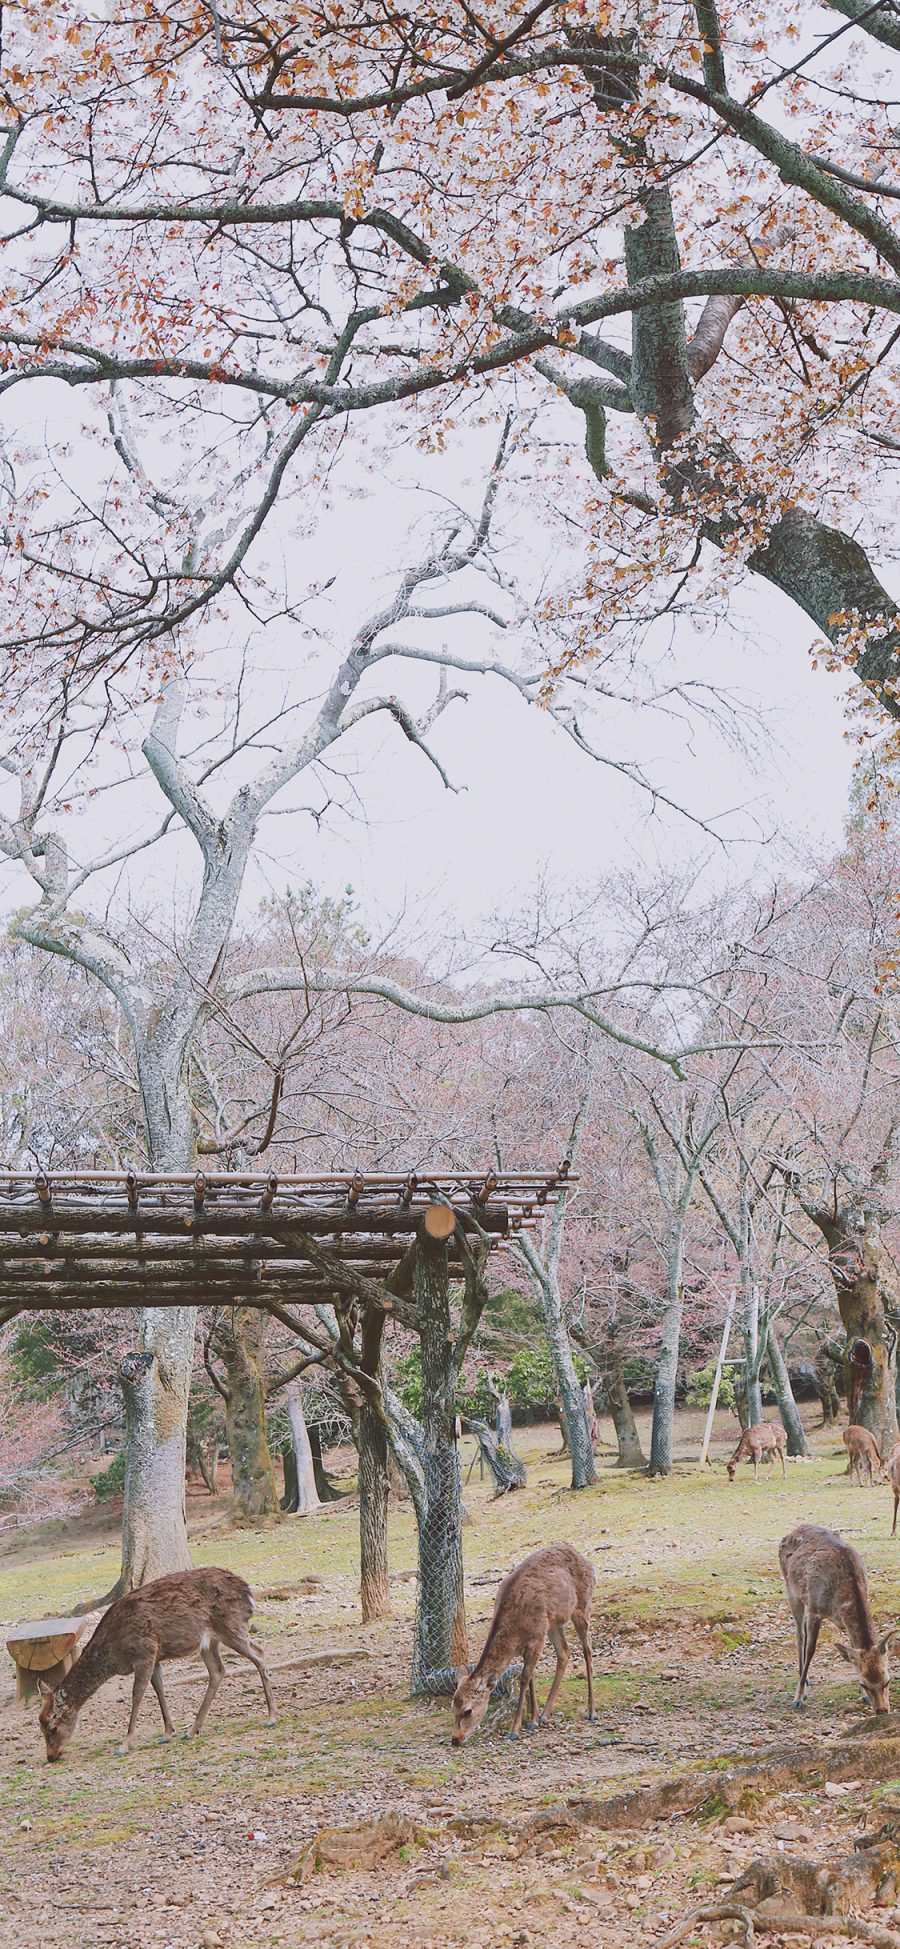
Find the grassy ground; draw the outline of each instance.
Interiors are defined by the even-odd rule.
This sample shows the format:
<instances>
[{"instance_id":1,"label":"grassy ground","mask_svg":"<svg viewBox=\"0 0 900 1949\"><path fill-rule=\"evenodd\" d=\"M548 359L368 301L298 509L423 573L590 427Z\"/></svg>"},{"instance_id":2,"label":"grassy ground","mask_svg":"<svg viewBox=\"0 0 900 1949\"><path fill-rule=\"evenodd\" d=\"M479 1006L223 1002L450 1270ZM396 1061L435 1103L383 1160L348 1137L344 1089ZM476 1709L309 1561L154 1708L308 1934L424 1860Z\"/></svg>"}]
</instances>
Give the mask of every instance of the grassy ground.
<instances>
[{"instance_id":1,"label":"grassy ground","mask_svg":"<svg viewBox=\"0 0 900 1949\"><path fill-rule=\"evenodd\" d=\"M358 1619L356 1503L257 1533L233 1531L207 1496L191 1496L195 1561L237 1568L259 1594L258 1630L273 1669L280 1721L267 1731L256 1674L234 1666L200 1743L161 1744L151 1697L131 1756L114 1756L127 1715L125 1683L110 1684L85 1709L66 1765L46 1767L34 1708L15 1703L9 1660L0 1676L0 1946L164 1944L176 1949L259 1949L260 1945L554 1944L587 1932L606 1949L662 1940L684 1915L785 1829L783 1846L833 1852L891 1800L900 1744L882 1743L829 1639L822 1639L811 1704L802 1718L790 1712L795 1640L777 1574L777 1540L800 1518L836 1525L866 1559L878 1618L900 1620L900 1541L890 1540L890 1491L851 1487L838 1434L814 1428L815 1459L755 1484L747 1467L731 1487L720 1463L734 1425L722 1417L712 1469L698 1470L699 1418L683 1416L678 1427L679 1467L665 1484L617 1473L606 1450L597 1489L570 1496L555 1429L528 1430L519 1443L528 1467L528 1489L497 1503L475 1473L465 1492L473 1520L465 1534L471 1648L480 1647L499 1576L532 1547L566 1538L583 1548L598 1569L593 1633L598 1680L598 1722L587 1724L581 1662L563 1688L559 1722L511 1746L501 1716L459 1753L451 1751L449 1707L407 1699L415 1540L408 1506L391 1513L392 1621L363 1629ZM59 1613L109 1586L117 1570L118 1540L108 1518L84 1520L7 1539L0 1554L0 1620ZM377 1869L316 1873L299 1885L282 1879L316 1832L390 1812L410 1816L410 1841ZM648 1801L628 1826L602 1808L576 1818L571 1805L694 1775L709 1783L702 1809L662 1820ZM200 1664L173 1669L168 1685L177 1723L186 1725L206 1680ZM762 1768L735 1802L729 1766ZM539 1672L539 1696L548 1686L551 1660Z\"/></svg>"}]
</instances>

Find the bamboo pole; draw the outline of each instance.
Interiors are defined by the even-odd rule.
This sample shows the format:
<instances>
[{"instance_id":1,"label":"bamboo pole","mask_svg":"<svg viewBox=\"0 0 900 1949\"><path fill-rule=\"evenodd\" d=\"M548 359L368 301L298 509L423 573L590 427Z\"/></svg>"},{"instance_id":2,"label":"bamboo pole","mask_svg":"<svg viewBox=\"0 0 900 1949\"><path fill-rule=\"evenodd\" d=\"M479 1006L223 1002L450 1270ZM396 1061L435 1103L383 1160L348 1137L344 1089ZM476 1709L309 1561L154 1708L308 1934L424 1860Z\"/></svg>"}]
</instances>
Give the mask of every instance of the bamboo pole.
<instances>
[{"instance_id":1,"label":"bamboo pole","mask_svg":"<svg viewBox=\"0 0 900 1949\"><path fill-rule=\"evenodd\" d=\"M728 1301L719 1354L716 1367L700 1455L701 1466L708 1462L708 1453L718 1397L736 1303L736 1292L732 1289Z\"/></svg>"}]
</instances>

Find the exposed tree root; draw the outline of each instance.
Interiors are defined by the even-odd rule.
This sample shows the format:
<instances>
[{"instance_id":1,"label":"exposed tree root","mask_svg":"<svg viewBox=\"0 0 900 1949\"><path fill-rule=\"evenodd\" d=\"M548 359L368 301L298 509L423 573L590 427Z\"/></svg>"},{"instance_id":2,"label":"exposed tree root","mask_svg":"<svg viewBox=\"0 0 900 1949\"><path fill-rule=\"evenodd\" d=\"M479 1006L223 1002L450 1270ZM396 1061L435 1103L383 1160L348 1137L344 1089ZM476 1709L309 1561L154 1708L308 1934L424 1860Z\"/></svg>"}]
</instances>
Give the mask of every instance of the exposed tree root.
<instances>
[{"instance_id":1,"label":"exposed tree root","mask_svg":"<svg viewBox=\"0 0 900 1949\"><path fill-rule=\"evenodd\" d=\"M804 1914L789 1908L757 1916L746 1906L726 1902L697 1909L656 1945L654 1949L675 1949L697 1928L723 1920L735 1920L739 1925L747 1949L751 1949L757 1933L806 1935L820 1938L828 1935L858 1940L872 1945L872 1949L900 1949L900 1934L882 1925L863 1921L851 1916L841 1917Z\"/></svg>"}]
</instances>

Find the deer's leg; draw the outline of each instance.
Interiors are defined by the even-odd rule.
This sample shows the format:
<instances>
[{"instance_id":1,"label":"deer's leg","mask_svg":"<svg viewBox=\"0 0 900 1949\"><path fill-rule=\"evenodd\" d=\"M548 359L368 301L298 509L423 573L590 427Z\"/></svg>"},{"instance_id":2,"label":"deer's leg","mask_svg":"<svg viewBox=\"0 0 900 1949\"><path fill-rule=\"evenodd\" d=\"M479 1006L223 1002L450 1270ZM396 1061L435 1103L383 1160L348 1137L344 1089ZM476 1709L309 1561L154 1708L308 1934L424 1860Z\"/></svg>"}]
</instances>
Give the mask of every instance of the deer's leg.
<instances>
[{"instance_id":1,"label":"deer's leg","mask_svg":"<svg viewBox=\"0 0 900 1949\"><path fill-rule=\"evenodd\" d=\"M799 1675L802 1671L805 1645L804 1619L805 1613L802 1602L799 1606L793 1607L797 1644L798 1678L798 1687L793 1700L794 1706L798 1706L802 1703L797 1694L799 1690Z\"/></svg>"},{"instance_id":2,"label":"deer's leg","mask_svg":"<svg viewBox=\"0 0 900 1949\"><path fill-rule=\"evenodd\" d=\"M584 1658L587 1682L588 1698L588 1718L591 1722L595 1718L594 1707L592 1654L590 1640L590 1632L589 1619L581 1612L574 1612L572 1621L580 1642Z\"/></svg>"},{"instance_id":3,"label":"deer's leg","mask_svg":"<svg viewBox=\"0 0 900 1949\"><path fill-rule=\"evenodd\" d=\"M221 1633L222 1640L232 1649L244 1657L255 1666L260 1676L263 1687L267 1712L267 1723L272 1724L276 1719L276 1708L266 1664L261 1648L253 1643L246 1629L228 1632L224 1630Z\"/></svg>"},{"instance_id":4,"label":"deer's leg","mask_svg":"<svg viewBox=\"0 0 900 1949\"><path fill-rule=\"evenodd\" d=\"M534 1730L537 1720L537 1711L535 1687L533 1676L529 1683L528 1690L528 1707L530 1728Z\"/></svg>"},{"instance_id":5,"label":"deer's leg","mask_svg":"<svg viewBox=\"0 0 900 1949\"><path fill-rule=\"evenodd\" d=\"M805 1620L804 1641L804 1652L795 1704L802 1705L808 1683L808 1675L821 1630L822 1620L820 1616L807 1613Z\"/></svg>"},{"instance_id":6,"label":"deer's leg","mask_svg":"<svg viewBox=\"0 0 900 1949\"><path fill-rule=\"evenodd\" d=\"M201 1654L208 1673L208 1681L207 1688L191 1728L191 1737L198 1736L201 1732L214 1697L225 1675L225 1670L217 1641L212 1641L208 1646L201 1646Z\"/></svg>"},{"instance_id":7,"label":"deer's leg","mask_svg":"<svg viewBox=\"0 0 900 1949\"><path fill-rule=\"evenodd\" d=\"M759 1455L758 1451L754 1451L752 1456L754 1469L754 1480L757 1481L759 1472Z\"/></svg>"},{"instance_id":8,"label":"deer's leg","mask_svg":"<svg viewBox=\"0 0 900 1949\"><path fill-rule=\"evenodd\" d=\"M163 1721L165 1736L172 1736L175 1730L169 1714L164 1692L162 1668L158 1660L151 1674L150 1681L158 1700Z\"/></svg>"},{"instance_id":9,"label":"deer's leg","mask_svg":"<svg viewBox=\"0 0 900 1949\"><path fill-rule=\"evenodd\" d=\"M541 1723L546 1723L553 1711L556 1698L571 1656L570 1649L561 1628L555 1628L550 1631L549 1636L557 1657L557 1664L550 1690L541 1715Z\"/></svg>"},{"instance_id":10,"label":"deer's leg","mask_svg":"<svg viewBox=\"0 0 900 1949\"><path fill-rule=\"evenodd\" d=\"M782 1469L783 1479L786 1479L786 1471L785 1452L784 1448L779 1447L778 1453Z\"/></svg>"},{"instance_id":11,"label":"deer's leg","mask_svg":"<svg viewBox=\"0 0 900 1949\"><path fill-rule=\"evenodd\" d=\"M118 1749L121 1754L127 1752L130 1748L141 1703L153 1673L156 1663L155 1650L134 1666L131 1712L126 1736L122 1746Z\"/></svg>"},{"instance_id":12,"label":"deer's leg","mask_svg":"<svg viewBox=\"0 0 900 1949\"><path fill-rule=\"evenodd\" d=\"M896 1534L898 1507L900 1503L900 1491L895 1487L893 1492L894 1496L894 1510L893 1517L892 1536Z\"/></svg>"},{"instance_id":13,"label":"deer's leg","mask_svg":"<svg viewBox=\"0 0 900 1949\"><path fill-rule=\"evenodd\" d=\"M524 1655L519 1695L515 1714L509 1737L513 1740L517 1739L521 1730L525 1703L526 1693L533 1690L534 1675L541 1648L540 1644L535 1650L529 1649Z\"/></svg>"}]
</instances>

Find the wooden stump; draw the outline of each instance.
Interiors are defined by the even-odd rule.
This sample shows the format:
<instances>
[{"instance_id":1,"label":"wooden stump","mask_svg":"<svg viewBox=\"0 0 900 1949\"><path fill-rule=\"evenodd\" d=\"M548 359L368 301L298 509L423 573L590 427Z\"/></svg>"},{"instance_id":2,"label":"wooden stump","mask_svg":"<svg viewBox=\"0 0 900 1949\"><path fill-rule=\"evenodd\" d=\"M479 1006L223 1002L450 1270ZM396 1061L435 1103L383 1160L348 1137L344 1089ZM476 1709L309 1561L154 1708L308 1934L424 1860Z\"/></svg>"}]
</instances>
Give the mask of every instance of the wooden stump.
<instances>
[{"instance_id":1,"label":"wooden stump","mask_svg":"<svg viewBox=\"0 0 900 1949\"><path fill-rule=\"evenodd\" d=\"M74 1664L84 1640L93 1632L101 1613L93 1612L80 1617L48 1618L16 1625L6 1643L6 1648L16 1668L16 1697L27 1701L37 1690L39 1678L54 1687L60 1683Z\"/></svg>"}]
</instances>

